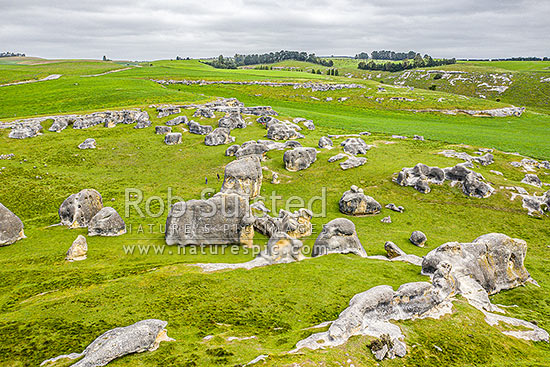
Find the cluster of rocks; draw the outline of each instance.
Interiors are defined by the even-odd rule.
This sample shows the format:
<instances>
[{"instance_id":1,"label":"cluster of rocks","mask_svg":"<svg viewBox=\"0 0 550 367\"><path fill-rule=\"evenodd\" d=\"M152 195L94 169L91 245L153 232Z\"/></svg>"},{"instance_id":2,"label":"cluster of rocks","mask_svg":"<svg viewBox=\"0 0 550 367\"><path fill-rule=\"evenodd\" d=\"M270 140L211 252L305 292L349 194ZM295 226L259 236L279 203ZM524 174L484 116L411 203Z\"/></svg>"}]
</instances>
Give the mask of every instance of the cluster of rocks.
<instances>
[{"instance_id":1,"label":"cluster of rocks","mask_svg":"<svg viewBox=\"0 0 550 367\"><path fill-rule=\"evenodd\" d=\"M78 193L70 195L61 205L58 212L62 224L71 228L88 228L88 236L117 236L126 233L126 227L125 223L119 214L111 207L103 207L102 197L96 190L90 189L84 189Z\"/></svg>"},{"instance_id":2,"label":"cluster of rocks","mask_svg":"<svg viewBox=\"0 0 550 367\"><path fill-rule=\"evenodd\" d=\"M353 138L353 137L345 140L340 144L343 148L344 152L352 155L365 154L367 154L365 153L373 147L371 145L367 145L363 139L359 138Z\"/></svg>"},{"instance_id":3,"label":"cluster of rocks","mask_svg":"<svg viewBox=\"0 0 550 367\"><path fill-rule=\"evenodd\" d=\"M525 158L518 162L511 162L510 164L515 167L519 168L519 167L523 168L525 172L536 172L537 169L543 169L550 170L550 162L548 161L543 161L539 162L533 159L527 158Z\"/></svg>"},{"instance_id":4,"label":"cluster of rocks","mask_svg":"<svg viewBox=\"0 0 550 367\"><path fill-rule=\"evenodd\" d=\"M277 112L273 110L270 106L259 106L245 107L243 103L234 98L222 98L217 100L198 105L194 104L186 105L173 105L151 106L156 108L159 118L181 113L185 109L196 109L196 117L215 118L214 112L220 112L224 113L235 112L247 115L255 115L260 116L277 115Z\"/></svg>"},{"instance_id":5,"label":"cluster of rocks","mask_svg":"<svg viewBox=\"0 0 550 367\"><path fill-rule=\"evenodd\" d=\"M529 195L526 191L522 190L522 192L518 194L513 194L511 199L514 199L516 195L522 198L522 207L528 210L528 215L533 216L543 216L546 212L550 212L550 189L541 195Z\"/></svg>"},{"instance_id":6,"label":"cluster of rocks","mask_svg":"<svg viewBox=\"0 0 550 367\"><path fill-rule=\"evenodd\" d=\"M24 231L24 227L23 223L19 217L12 212L2 204L0 202L0 247L10 245L21 239L25 238Z\"/></svg>"},{"instance_id":7,"label":"cluster of rocks","mask_svg":"<svg viewBox=\"0 0 550 367\"><path fill-rule=\"evenodd\" d=\"M526 109L525 107L504 107L504 108L481 110L453 109L449 110L430 109L414 110L408 110L414 112L437 112L445 114L450 115L464 114L476 117L520 117Z\"/></svg>"},{"instance_id":8,"label":"cluster of rocks","mask_svg":"<svg viewBox=\"0 0 550 367\"><path fill-rule=\"evenodd\" d=\"M12 153L8 153L10 154L0 154L0 160L8 160L14 157L16 155Z\"/></svg>"},{"instance_id":9,"label":"cluster of rocks","mask_svg":"<svg viewBox=\"0 0 550 367\"><path fill-rule=\"evenodd\" d=\"M277 217L270 216L265 212L260 215L255 217L254 222L254 229L266 236L271 237L278 233L283 233L293 238L301 238L311 235L312 231L312 226L311 219L313 214L310 210L302 208L294 212L290 212L286 210L281 209Z\"/></svg>"},{"instance_id":10,"label":"cluster of rocks","mask_svg":"<svg viewBox=\"0 0 550 367\"><path fill-rule=\"evenodd\" d=\"M418 282L402 284L396 291L390 286L383 285L372 288L353 297L348 306L330 326L328 331L314 334L297 343L295 351L305 348L316 349L341 345L354 335L369 335L380 339L370 347L376 359L403 357L407 352L402 331L393 321L428 317L437 318L452 311L452 296L459 294L466 298L470 304L483 312L489 324L495 325L500 322L515 326L521 326L520 330L503 331L503 333L528 340L541 341L548 341L549 337L548 333L532 323L492 313L494 311L505 312L490 302L489 295L533 281L524 266L524 261L527 247L525 242L505 235L492 233L478 238L471 243L463 243L453 242L444 244L427 254L422 262L422 273L431 276L431 282ZM406 255L397 247L387 243L388 252L395 258Z\"/></svg>"},{"instance_id":11,"label":"cluster of rocks","mask_svg":"<svg viewBox=\"0 0 550 367\"><path fill-rule=\"evenodd\" d=\"M178 84L187 85L212 85L216 84L229 85L254 85L274 87L283 87L290 86L296 89L311 89L311 91L330 91L346 89L359 89L366 88L362 85L358 84L331 84L307 82L308 83L280 82L258 81L228 81L220 80L216 81L206 80L152 80L155 82L164 85Z\"/></svg>"},{"instance_id":12,"label":"cluster of rocks","mask_svg":"<svg viewBox=\"0 0 550 367\"><path fill-rule=\"evenodd\" d=\"M543 184L539 177L535 174L526 174L524 178L523 178L521 182L532 186L539 187L539 188L542 187Z\"/></svg>"},{"instance_id":13,"label":"cluster of rocks","mask_svg":"<svg viewBox=\"0 0 550 367\"><path fill-rule=\"evenodd\" d=\"M143 128L151 125L148 112L139 110L105 111L82 115L59 115L17 120L7 123L0 124L1 128L11 128L9 138L22 139L34 137L40 135L43 129L41 124L48 120L54 120L51 126L48 130L52 132L60 132L65 129L70 125L75 129L85 129L102 124L108 128L114 127L119 124L136 124L135 128Z\"/></svg>"},{"instance_id":14,"label":"cluster of rocks","mask_svg":"<svg viewBox=\"0 0 550 367\"><path fill-rule=\"evenodd\" d=\"M149 319L140 321L132 325L124 327L119 327L108 331L99 336L80 353L73 353L66 355L61 355L54 358L43 361L40 365L47 365L64 359L68 359L72 360L79 359L76 363L72 364L73 367L94 367L105 366L110 362L120 357L130 354L156 350L161 342L175 341L168 337L166 327L168 323L165 321L154 319Z\"/></svg>"},{"instance_id":15,"label":"cluster of rocks","mask_svg":"<svg viewBox=\"0 0 550 367\"><path fill-rule=\"evenodd\" d=\"M213 146L229 144L234 142L235 138L230 135L230 129L225 127L218 127L211 132L206 135L204 141L205 145L209 146Z\"/></svg>"},{"instance_id":16,"label":"cluster of rocks","mask_svg":"<svg viewBox=\"0 0 550 367\"><path fill-rule=\"evenodd\" d=\"M484 179L482 175L473 171L468 168L466 163L457 164L456 166L442 169L438 167L432 167L419 163L415 167L409 168L403 168L393 180L401 186L411 186L421 193L429 193L431 190L429 183L440 185L446 180L451 182L451 185L460 184L462 188L463 193L470 197L484 198L488 197L495 191L492 187L483 181Z\"/></svg>"},{"instance_id":17,"label":"cluster of rocks","mask_svg":"<svg viewBox=\"0 0 550 367\"><path fill-rule=\"evenodd\" d=\"M481 155L482 152L475 152L480 154L478 156L472 156L467 153L463 152L457 152L454 150L446 150L439 153L446 157L457 158L469 162L477 163L483 166L487 166L494 163L494 156L488 152L483 155Z\"/></svg>"}]
</instances>

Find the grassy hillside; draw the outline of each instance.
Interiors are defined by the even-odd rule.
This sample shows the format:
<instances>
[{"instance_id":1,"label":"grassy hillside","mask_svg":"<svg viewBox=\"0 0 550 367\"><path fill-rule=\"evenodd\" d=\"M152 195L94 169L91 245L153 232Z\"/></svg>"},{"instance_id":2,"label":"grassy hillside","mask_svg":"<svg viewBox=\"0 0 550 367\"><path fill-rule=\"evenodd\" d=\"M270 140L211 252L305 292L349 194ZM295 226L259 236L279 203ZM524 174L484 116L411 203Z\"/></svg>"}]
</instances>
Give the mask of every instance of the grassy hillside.
<instances>
[{"instance_id":1,"label":"grassy hillside","mask_svg":"<svg viewBox=\"0 0 550 367\"><path fill-rule=\"evenodd\" d=\"M550 345L511 338L484 323L482 314L459 298L453 313L438 320L429 319L399 322L409 348L406 358L376 362L367 346L371 338L355 336L344 346L327 350L288 355L297 342L315 331L307 328L337 317L353 295L374 286L427 280L414 265L365 259L350 255L330 255L291 264L207 274L188 264L203 262L244 262L254 257L241 248L222 254L210 247L202 254L179 254L176 248L164 247L163 228L167 215L140 217L134 212L124 218L130 233L119 237L88 237L88 260L68 264L63 257L77 235L87 231L56 226L59 206L68 195L90 187L101 192L105 204L124 214L126 188L139 188L148 197L167 198L169 188L184 199L198 198L204 188L220 189L224 166L233 159L224 155L227 146L206 147L202 136L184 133L183 145L167 146L152 127L140 130L123 124L111 129L98 126L85 130L66 129L60 133L47 132L49 121L42 136L24 140L8 139L8 129L0 129L0 154L15 153L14 159L0 161L0 201L24 221L27 238L7 247L0 247L0 366L30 366L57 355L80 351L104 331L148 318L168 320L168 334L177 341L160 345L159 350L127 356L113 362L108 366L207 366L212 365L241 366L261 354L269 354L267 365L386 366L549 365ZM404 109L433 107L498 108L508 104L474 98L465 99L449 93L385 86L387 92L378 92L378 82L359 80L367 88L325 92L279 87L225 85L164 87L148 79L272 80L350 82L348 78L284 71L214 69L194 61L160 61L137 68L97 77L82 78L91 71L87 62L57 67L75 70L57 80L0 88L0 117L7 118L134 106L147 109L155 127L173 117L158 119L150 103L201 102L217 97L235 97L249 105L272 105L283 118L304 117L313 119L318 129L304 132L303 146L316 146L321 135L373 131L364 141L375 146L368 152L366 165L346 172L326 159L342 151L337 138L334 150L323 150L314 164L304 172L285 171L281 151L271 151L263 165L280 174L282 183L273 186L267 173L261 191L265 197L275 191L285 199L298 194L307 201L327 187L327 216L313 219L314 234L303 241L310 249L323 224L340 216L337 200L354 183L385 206L390 201L407 208L403 214L383 209L381 215L353 218L360 240L369 255L384 255L384 243L390 239L408 253L422 255L448 241L468 242L485 233L499 232L528 241L527 268L540 287L531 284L492 296L494 303L513 305L508 314L535 322L550 331L549 218L532 219L503 186L522 186L530 192L541 191L520 182L525 173L509 164L521 158L497 151L494 165L476 168L498 191L488 199L467 198L458 187L437 186L427 195L391 182L392 174L420 162L445 168L462 161L436 154L446 148L473 153L477 147L493 147L549 159L549 120L546 114L527 113L520 118L481 118L414 113ZM252 126L232 131L237 143L264 138L266 130L251 117ZM429 236L426 249L414 246L407 241L412 230L421 230ZM392 133L426 135L426 142L392 139ZM76 146L87 138L97 139L97 150L79 150ZM393 96L412 98L413 102L388 101ZM550 184L549 171L540 171L539 178ZM200 119L201 124L217 125L217 119ZM33 65L23 66L25 73L34 73ZM227 341L230 336L256 338ZM391 225L379 220L391 214ZM257 234L259 245L267 239ZM181 114L191 118L192 109ZM502 177L490 170L502 171Z\"/></svg>"}]
</instances>

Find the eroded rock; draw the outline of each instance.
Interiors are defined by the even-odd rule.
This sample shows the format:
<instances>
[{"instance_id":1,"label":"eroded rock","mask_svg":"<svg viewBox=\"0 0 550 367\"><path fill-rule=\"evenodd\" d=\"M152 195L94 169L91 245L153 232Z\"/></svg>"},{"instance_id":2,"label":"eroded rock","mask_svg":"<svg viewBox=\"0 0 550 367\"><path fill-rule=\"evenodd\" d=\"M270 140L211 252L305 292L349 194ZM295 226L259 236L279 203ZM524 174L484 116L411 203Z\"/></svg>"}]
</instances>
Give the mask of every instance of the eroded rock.
<instances>
[{"instance_id":1,"label":"eroded rock","mask_svg":"<svg viewBox=\"0 0 550 367\"><path fill-rule=\"evenodd\" d=\"M195 134L202 135L206 135L212 132L213 130L212 126L206 125L201 125L198 123L194 121L190 121L188 124L189 132Z\"/></svg>"},{"instance_id":2,"label":"eroded rock","mask_svg":"<svg viewBox=\"0 0 550 367\"><path fill-rule=\"evenodd\" d=\"M167 145L172 145L181 144L182 142L182 134L180 133L167 133L165 136L164 143Z\"/></svg>"},{"instance_id":3,"label":"eroded rock","mask_svg":"<svg viewBox=\"0 0 550 367\"><path fill-rule=\"evenodd\" d=\"M365 154L369 149L370 151L371 146L367 145L363 139L359 138L349 138L340 143L343 148L344 152L350 154L354 155L361 154Z\"/></svg>"},{"instance_id":4,"label":"eroded rock","mask_svg":"<svg viewBox=\"0 0 550 367\"><path fill-rule=\"evenodd\" d=\"M24 231L24 227L23 223L17 215L12 212L2 204L0 202L0 246L5 246L10 245L23 238L25 238Z\"/></svg>"},{"instance_id":5,"label":"eroded rock","mask_svg":"<svg viewBox=\"0 0 550 367\"><path fill-rule=\"evenodd\" d=\"M111 207L103 207L98 213L93 216L88 225L88 236L118 236L126 233L126 226L124 221L115 209Z\"/></svg>"},{"instance_id":6,"label":"eroded rock","mask_svg":"<svg viewBox=\"0 0 550 367\"><path fill-rule=\"evenodd\" d=\"M335 253L352 253L365 258L367 254L360 242L356 232L354 223L346 218L337 218L324 225L322 230L315 242L313 247L312 254L313 257Z\"/></svg>"},{"instance_id":7,"label":"eroded rock","mask_svg":"<svg viewBox=\"0 0 550 367\"><path fill-rule=\"evenodd\" d=\"M342 170L346 170L364 165L366 163L367 159L368 158L363 157L359 157L351 156L345 161L340 163L340 168L341 166Z\"/></svg>"},{"instance_id":8,"label":"eroded rock","mask_svg":"<svg viewBox=\"0 0 550 367\"><path fill-rule=\"evenodd\" d=\"M205 136L205 145L210 146L215 146L220 145L229 144L235 141L235 138L230 135L230 129L223 127L218 127L210 133Z\"/></svg>"},{"instance_id":9,"label":"eroded rock","mask_svg":"<svg viewBox=\"0 0 550 367\"><path fill-rule=\"evenodd\" d=\"M254 221L254 227L258 232L270 237L274 236L277 233L285 233L294 238L299 238L311 235L312 231L312 226L311 219L313 215L310 210L302 208L292 213L281 209L279 212L278 217L272 217L266 214L256 217Z\"/></svg>"},{"instance_id":10,"label":"eroded rock","mask_svg":"<svg viewBox=\"0 0 550 367\"><path fill-rule=\"evenodd\" d=\"M82 228L87 227L91 219L103 208L102 197L96 190L90 189L84 189L78 193L70 195L61 205L58 212L61 220L61 224L68 226L71 228Z\"/></svg>"},{"instance_id":11,"label":"eroded rock","mask_svg":"<svg viewBox=\"0 0 550 367\"><path fill-rule=\"evenodd\" d=\"M372 215L380 213L381 209L381 205L373 198L364 194L363 190L354 185L352 185L350 189L344 193L339 202L339 208L341 213L354 216Z\"/></svg>"},{"instance_id":12,"label":"eroded rock","mask_svg":"<svg viewBox=\"0 0 550 367\"><path fill-rule=\"evenodd\" d=\"M306 169L313 163L316 161L317 153L316 148L304 147L299 147L285 152L283 158L285 166L288 171L298 171Z\"/></svg>"},{"instance_id":13,"label":"eroded rock","mask_svg":"<svg viewBox=\"0 0 550 367\"><path fill-rule=\"evenodd\" d=\"M88 138L82 143L78 145L78 148L81 149L95 149L96 147L96 143L95 139L91 138Z\"/></svg>"},{"instance_id":14,"label":"eroded rock","mask_svg":"<svg viewBox=\"0 0 550 367\"><path fill-rule=\"evenodd\" d=\"M333 141L329 138L325 136L324 136L320 138L318 143L318 147L322 149L329 149L333 147Z\"/></svg>"},{"instance_id":15,"label":"eroded rock","mask_svg":"<svg viewBox=\"0 0 550 367\"><path fill-rule=\"evenodd\" d=\"M260 160L257 156L248 156L229 163L225 168L224 179L221 191L225 193L234 193L245 196L249 198L256 198L260 193L263 177L263 175Z\"/></svg>"},{"instance_id":16,"label":"eroded rock","mask_svg":"<svg viewBox=\"0 0 550 367\"><path fill-rule=\"evenodd\" d=\"M423 232L419 231L413 231L409 239L412 244L419 247L424 247L425 243L426 243L427 239L426 235Z\"/></svg>"},{"instance_id":17,"label":"eroded rock","mask_svg":"<svg viewBox=\"0 0 550 367\"><path fill-rule=\"evenodd\" d=\"M72 262L73 261L81 261L87 259L87 250L88 250L86 238L82 235L78 235L78 236L68 250L66 254L65 260Z\"/></svg>"}]
</instances>

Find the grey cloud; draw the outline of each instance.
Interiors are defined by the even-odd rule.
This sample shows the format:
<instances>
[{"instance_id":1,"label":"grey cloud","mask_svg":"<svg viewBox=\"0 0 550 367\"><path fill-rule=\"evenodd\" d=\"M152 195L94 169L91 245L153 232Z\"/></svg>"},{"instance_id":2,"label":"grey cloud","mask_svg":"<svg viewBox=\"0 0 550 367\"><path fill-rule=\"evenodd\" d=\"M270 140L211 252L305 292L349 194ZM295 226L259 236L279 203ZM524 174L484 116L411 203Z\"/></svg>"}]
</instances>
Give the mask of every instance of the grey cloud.
<instances>
[{"instance_id":1,"label":"grey cloud","mask_svg":"<svg viewBox=\"0 0 550 367\"><path fill-rule=\"evenodd\" d=\"M105 54L112 58L137 60L167 58L179 56L202 57L236 53L265 52L283 49L303 50L323 55L352 55L361 51L371 51L375 49L413 50L439 57L469 57L550 56L550 44L544 35L550 34L550 2L543 0L472 0L454 1L432 0L378 0L290 1L286 0L182 1L172 0L154 1L105 0L76 2L72 1L0 0L0 44L5 51L25 52L30 55L54 58L99 58Z\"/></svg>"}]
</instances>

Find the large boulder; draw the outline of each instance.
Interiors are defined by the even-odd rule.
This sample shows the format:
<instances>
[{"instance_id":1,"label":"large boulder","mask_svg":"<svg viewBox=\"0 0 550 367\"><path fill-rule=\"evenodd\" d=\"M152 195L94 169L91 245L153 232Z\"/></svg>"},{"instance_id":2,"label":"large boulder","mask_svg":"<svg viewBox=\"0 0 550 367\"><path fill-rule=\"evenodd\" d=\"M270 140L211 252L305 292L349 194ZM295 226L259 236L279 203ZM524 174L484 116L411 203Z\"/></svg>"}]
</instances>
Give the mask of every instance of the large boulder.
<instances>
[{"instance_id":1,"label":"large boulder","mask_svg":"<svg viewBox=\"0 0 550 367\"><path fill-rule=\"evenodd\" d=\"M266 153L269 149L265 144L253 141L249 141L242 144L234 153L235 157L239 158L249 156L257 156L263 159Z\"/></svg>"},{"instance_id":2,"label":"large boulder","mask_svg":"<svg viewBox=\"0 0 550 367\"><path fill-rule=\"evenodd\" d=\"M221 191L225 193L234 193L245 196L250 198L254 198L260 194L263 176L259 158L255 156L248 156L229 163L225 168L224 179Z\"/></svg>"},{"instance_id":3,"label":"large boulder","mask_svg":"<svg viewBox=\"0 0 550 367\"><path fill-rule=\"evenodd\" d=\"M198 108L193 115L193 117L216 118L214 117L216 117L214 113L211 109L207 108Z\"/></svg>"},{"instance_id":4,"label":"large boulder","mask_svg":"<svg viewBox=\"0 0 550 367\"><path fill-rule=\"evenodd\" d=\"M291 212L281 209L277 217L272 217L266 214L256 217L254 221L254 229L266 236L271 237L278 233L285 233L294 238L299 238L311 235L313 227L311 221L313 214L310 210L303 208L293 212Z\"/></svg>"},{"instance_id":5,"label":"large boulder","mask_svg":"<svg viewBox=\"0 0 550 367\"><path fill-rule=\"evenodd\" d=\"M292 139L303 138L304 136L296 131L295 129L285 124L281 123L275 123L270 125L267 131L267 138L274 140L287 140Z\"/></svg>"},{"instance_id":6,"label":"large boulder","mask_svg":"<svg viewBox=\"0 0 550 367\"><path fill-rule=\"evenodd\" d=\"M72 353L67 355L63 355L44 361L41 365L53 363L63 359L75 359L82 358L71 366L75 367L98 367L107 365L110 362L120 357L130 354L156 350L161 342L166 341L173 341L174 339L168 337L166 329L167 322L161 320L150 319L140 321L132 325L124 327L119 327L105 332L88 345L84 351L80 353Z\"/></svg>"},{"instance_id":7,"label":"large boulder","mask_svg":"<svg viewBox=\"0 0 550 367\"><path fill-rule=\"evenodd\" d=\"M238 144L234 144L227 148L225 152L225 156L235 156L235 153L239 150L240 146Z\"/></svg>"},{"instance_id":8,"label":"large boulder","mask_svg":"<svg viewBox=\"0 0 550 367\"><path fill-rule=\"evenodd\" d=\"M521 182L527 184L537 187L542 187L542 183L539 177L535 174L526 174L524 178L523 178Z\"/></svg>"},{"instance_id":9,"label":"large boulder","mask_svg":"<svg viewBox=\"0 0 550 367\"><path fill-rule=\"evenodd\" d=\"M340 143L343 148L344 152L354 155L360 154L364 154L372 147L368 145L367 145L363 139L359 138L349 138Z\"/></svg>"},{"instance_id":10,"label":"large boulder","mask_svg":"<svg viewBox=\"0 0 550 367\"><path fill-rule=\"evenodd\" d=\"M315 148L307 147L300 147L287 151L284 154L283 159L285 166L288 171L299 171L308 168L312 163L316 161L317 152Z\"/></svg>"},{"instance_id":11,"label":"large boulder","mask_svg":"<svg viewBox=\"0 0 550 367\"><path fill-rule=\"evenodd\" d=\"M230 129L223 127L218 127L210 133L205 136L205 145L210 146L215 146L220 145L229 144L235 141L235 138L230 135Z\"/></svg>"},{"instance_id":12,"label":"large boulder","mask_svg":"<svg viewBox=\"0 0 550 367\"><path fill-rule=\"evenodd\" d=\"M445 181L445 173L440 167L430 167L420 163L411 168L403 168L399 173L395 181L402 186L412 186L418 191L424 193L429 193L431 190L428 183L441 184Z\"/></svg>"},{"instance_id":13,"label":"large boulder","mask_svg":"<svg viewBox=\"0 0 550 367\"><path fill-rule=\"evenodd\" d=\"M95 149L96 147L96 143L95 139L91 138L88 138L82 143L78 145L78 148L81 149Z\"/></svg>"},{"instance_id":14,"label":"large boulder","mask_svg":"<svg viewBox=\"0 0 550 367\"><path fill-rule=\"evenodd\" d=\"M9 138L18 139L23 139L35 137L41 134L42 129L43 129L41 125L37 123L38 124L29 124L27 125L23 124L19 124L13 127L10 132L8 136Z\"/></svg>"},{"instance_id":15,"label":"large boulder","mask_svg":"<svg viewBox=\"0 0 550 367\"><path fill-rule=\"evenodd\" d=\"M368 158L363 157L359 157L351 156L346 161L342 162L340 162L340 166L342 170L346 170L364 165L366 163L367 159Z\"/></svg>"},{"instance_id":16,"label":"large boulder","mask_svg":"<svg viewBox=\"0 0 550 367\"><path fill-rule=\"evenodd\" d=\"M178 202L172 206L167 218L165 240L168 245L205 245L228 244L239 244L252 245L254 232L252 224L253 219L247 198L237 194L218 193L211 198L204 200L193 200Z\"/></svg>"},{"instance_id":17,"label":"large boulder","mask_svg":"<svg viewBox=\"0 0 550 367\"><path fill-rule=\"evenodd\" d=\"M480 198L485 198L491 195L495 190L488 184L482 181L484 180L482 175L471 170L464 165L466 164L457 164L455 167L449 167L444 169L446 181L447 180L451 181L451 185L458 184L462 187L462 192L468 196Z\"/></svg>"},{"instance_id":18,"label":"large boulder","mask_svg":"<svg viewBox=\"0 0 550 367\"><path fill-rule=\"evenodd\" d=\"M367 254L360 242L356 232L354 223L348 219L342 218L337 218L324 225L322 230L315 242L313 247L312 254L313 257L334 253L353 253L363 257L367 256Z\"/></svg>"},{"instance_id":19,"label":"large boulder","mask_svg":"<svg viewBox=\"0 0 550 367\"><path fill-rule=\"evenodd\" d=\"M159 126L155 126L155 133L158 134L164 135L168 134L172 132L172 128L169 126L157 125Z\"/></svg>"},{"instance_id":20,"label":"large boulder","mask_svg":"<svg viewBox=\"0 0 550 367\"><path fill-rule=\"evenodd\" d=\"M382 207L376 200L369 196L365 195L362 189L354 185L352 185L350 189L344 193L339 202L339 208L341 213L354 216L372 215L380 213Z\"/></svg>"},{"instance_id":21,"label":"large boulder","mask_svg":"<svg viewBox=\"0 0 550 367\"><path fill-rule=\"evenodd\" d=\"M78 193L70 195L61 205L58 212L61 220L61 224L68 226L71 228L82 228L87 227L91 219L103 208L102 197L96 190L90 189L84 189Z\"/></svg>"},{"instance_id":22,"label":"large boulder","mask_svg":"<svg viewBox=\"0 0 550 367\"><path fill-rule=\"evenodd\" d=\"M73 261L79 261L87 259L87 250L88 250L86 238L82 235L78 235L78 236L75 240L72 245L67 252L65 260L72 262Z\"/></svg>"},{"instance_id":23,"label":"large boulder","mask_svg":"<svg viewBox=\"0 0 550 367\"><path fill-rule=\"evenodd\" d=\"M246 121L244 120L239 112L229 112L223 117L219 120L218 125L219 127L226 128L230 130L238 128L246 128L247 126Z\"/></svg>"},{"instance_id":24,"label":"large boulder","mask_svg":"<svg viewBox=\"0 0 550 367\"><path fill-rule=\"evenodd\" d=\"M20 218L13 213L2 204L0 202L0 246L10 245L14 243L20 239L25 238L24 232L23 230L24 226Z\"/></svg>"},{"instance_id":25,"label":"large boulder","mask_svg":"<svg viewBox=\"0 0 550 367\"><path fill-rule=\"evenodd\" d=\"M194 134L205 135L206 135L213 131L213 130L212 126L206 125L201 125L198 123L194 121L190 121L188 124L189 132Z\"/></svg>"},{"instance_id":26,"label":"large boulder","mask_svg":"<svg viewBox=\"0 0 550 367\"><path fill-rule=\"evenodd\" d=\"M88 225L88 236L118 236L126 233L126 226L124 221L115 209L111 207L104 207L91 219Z\"/></svg>"},{"instance_id":27,"label":"large boulder","mask_svg":"<svg viewBox=\"0 0 550 367\"><path fill-rule=\"evenodd\" d=\"M60 132L68 127L70 121L71 122L72 122L70 118L62 116L59 116L54 118L54 120L52 124L48 130L51 132Z\"/></svg>"},{"instance_id":28,"label":"large boulder","mask_svg":"<svg viewBox=\"0 0 550 367\"><path fill-rule=\"evenodd\" d=\"M290 236L285 233L279 232L272 235L267 244L266 249L259 254L255 260L258 261L264 262L268 265L287 263L303 260L305 258L301 252L301 248L303 247L303 243L299 240Z\"/></svg>"},{"instance_id":29,"label":"large boulder","mask_svg":"<svg viewBox=\"0 0 550 367\"><path fill-rule=\"evenodd\" d=\"M426 243L427 239L426 235L423 232L419 231L413 231L409 239L412 244L419 247L424 247L425 243Z\"/></svg>"},{"instance_id":30,"label":"large boulder","mask_svg":"<svg viewBox=\"0 0 550 367\"><path fill-rule=\"evenodd\" d=\"M166 122L165 125L170 126L175 126L181 124L187 124L189 120L188 119L186 116L178 116Z\"/></svg>"},{"instance_id":31,"label":"large boulder","mask_svg":"<svg viewBox=\"0 0 550 367\"><path fill-rule=\"evenodd\" d=\"M320 138L318 143L318 147L322 149L324 148L329 149L333 147L333 141L328 137L324 136Z\"/></svg>"},{"instance_id":32,"label":"large boulder","mask_svg":"<svg viewBox=\"0 0 550 367\"><path fill-rule=\"evenodd\" d=\"M467 278L472 278L489 294L493 294L522 285L531 280L530 275L524 265L527 248L526 242L519 239L514 239L499 233L490 233L477 238L471 243L464 243L452 242L446 243L431 251L425 256L422 265L422 273L432 275L443 261L452 265L453 272L459 281L465 281L464 285L469 286Z\"/></svg>"},{"instance_id":33,"label":"large boulder","mask_svg":"<svg viewBox=\"0 0 550 367\"><path fill-rule=\"evenodd\" d=\"M164 143L167 145L172 145L181 144L182 142L182 134L180 133L167 133L165 136Z\"/></svg>"}]
</instances>

